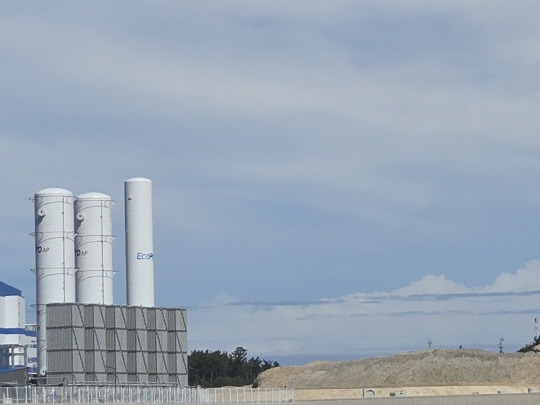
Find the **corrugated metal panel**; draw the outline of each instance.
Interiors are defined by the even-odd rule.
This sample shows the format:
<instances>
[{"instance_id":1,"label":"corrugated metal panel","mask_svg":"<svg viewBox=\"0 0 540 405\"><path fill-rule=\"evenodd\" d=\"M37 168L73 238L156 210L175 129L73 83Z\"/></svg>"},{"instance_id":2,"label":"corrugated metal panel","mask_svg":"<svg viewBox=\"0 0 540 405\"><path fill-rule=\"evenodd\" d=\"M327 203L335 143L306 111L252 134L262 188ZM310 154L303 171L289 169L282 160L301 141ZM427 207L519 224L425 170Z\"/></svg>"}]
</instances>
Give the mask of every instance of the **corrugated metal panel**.
<instances>
[{"instance_id":1,"label":"corrugated metal panel","mask_svg":"<svg viewBox=\"0 0 540 405\"><path fill-rule=\"evenodd\" d=\"M103 350L107 349L106 330L101 328L95 328L93 332L94 332L94 345L97 351L98 350Z\"/></svg>"},{"instance_id":2,"label":"corrugated metal panel","mask_svg":"<svg viewBox=\"0 0 540 405\"><path fill-rule=\"evenodd\" d=\"M136 308L134 307L127 307L126 310L126 328L129 329L135 329L136 327L136 312L135 314Z\"/></svg>"},{"instance_id":3,"label":"corrugated metal panel","mask_svg":"<svg viewBox=\"0 0 540 405\"><path fill-rule=\"evenodd\" d=\"M72 351L51 351L47 353L47 366L48 372L53 373L60 373L71 372L73 368L73 355Z\"/></svg>"},{"instance_id":4,"label":"corrugated metal panel","mask_svg":"<svg viewBox=\"0 0 540 405\"><path fill-rule=\"evenodd\" d=\"M156 341L156 331L154 330L149 330L147 334L147 350L150 352L154 352L157 350Z\"/></svg>"},{"instance_id":5,"label":"corrugated metal panel","mask_svg":"<svg viewBox=\"0 0 540 405\"><path fill-rule=\"evenodd\" d=\"M127 352L121 351L115 353L116 357L115 368L116 366L116 372L119 373L126 373L127 371Z\"/></svg>"},{"instance_id":6,"label":"corrugated metal panel","mask_svg":"<svg viewBox=\"0 0 540 405\"><path fill-rule=\"evenodd\" d=\"M69 305L47 304L47 328L54 327L63 327L72 325L71 313L71 309Z\"/></svg>"},{"instance_id":7,"label":"corrugated metal panel","mask_svg":"<svg viewBox=\"0 0 540 405\"><path fill-rule=\"evenodd\" d=\"M135 309L135 328L139 330L145 330L148 328L147 319L147 308L137 307Z\"/></svg>"},{"instance_id":8,"label":"corrugated metal panel","mask_svg":"<svg viewBox=\"0 0 540 405\"><path fill-rule=\"evenodd\" d=\"M177 353L175 354L176 358L176 373L179 374L187 374L188 370L187 366L188 362L187 353Z\"/></svg>"},{"instance_id":9,"label":"corrugated metal panel","mask_svg":"<svg viewBox=\"0 0 540 405\"><path fill-rule=\"evenodd\" d=\"M95 381L102 382L107 381L107 375L106 373L96 372L95 375Z\"/></svg>"},{"instance_id":10,"label":"corrugated metal panel","mask_svg":"<svg viewBox=\"0 0 540 405\"><path fill-rule=\"evenodd\" d=\"M74 327L70 330L72 330L72 343L71 347L76 350L84 350L85 344L84 333L85 335L85 329L81 327Z\"/></svg>"},{"instance_id":11,"label":"corrugated metal panel","mask_svg":"<svg viewBox=\"0 0 540 405\"><path fill-rule=\"evenodd\" d=\"M107 328L114 328L115 326L115 319L116 307L112 306L107 306L105 309L105 324Z\"/></svg>"},{"instance_id":12,"label":"corrugated metal panel","mask_svg":"<svg viewBox=\"0 0 540 405\"><path fill-rule=\"evenodd\" d=\"M168 382L171 383L178 383L178 376L175 374L169 374L168 377Z\"/></svg>"},{"instance_id":13,"label":"corrugated metal panel","mask_svg":"<svg viewBox=\"0 0 540 405\"><path fill-rule=\"evenodd\" d=\"M149 382L148 375L149 374L143 373L137 373L138 383L143 383L141 384L147 383Z\"/></svg>"},{"instance_id":14,"label":"corrugated metal panel","mask_svg":"<svg viewBox=\"0 0 540 405\"><path fill-rule=\"evenodd\" d=\"M93 307L94 317L94 326L97 328L104 328L105 326L105 309L107 309L103 306L98 305L94 305Z\"/></svg>"},{"instance_id":15,"label":"corrugated metal panel","mask_svg":"<svg viewBox=\"0 0 540 405\"><path fill-rule=\"evenodd\" d=\"M176 352L177 345L176 344L176 332L174 331L167 333L167 351L170 352Z\"/></svg>"},{"instance_id":16,"label":"corrugated metal panel","mask_svg":"<svg viewBox=\"0 0 540 405\"><path fill-rule=\"evenodd\" d=\"M167 324L166 320L165 311L163 308L155 308L156 312L156 330L167 330Z\"/></svg>"},{"instance_id":17,"label":"corrugated metal panel","mask_svg":"<svg viewBox=\"0 0 540 405\"><path fill-rule=\"evenodd\" d=\"M170 330L175 330L175 321L176 319L174 309L166 309L167 329Z\"/></svg>"},{"instance_id":18,"label":"corrugated metal panel","mask_svg":"<svg viewBox=\"0 0 540 405\"><path fill-rule=\"evenodd\" d=\"M70 304L71 309L72 313L71 318L72 316L72 325L75 327L84 327L84 310L83 312L84 305Z\"/></svg>"},{"instance_id":19,"label":"corrugated metal panel","mask_svg":"<svg viewBox=\"0 0 540 405\"><path fill-rule=\"evenodd\" d=\"M153 352L149 352L147 357L148 373L153 374L157 373L157 353Z\"/></svg>"},{"instance_id":20,"label":"corrugated metal panel","mask_svg":"<svg viewBox=\"0 0 540 405\"><path fill-rule=\"evenodd\" d=\"M179 332L177 335L177 349L176 351L180 352L187 353L188 347L187 333L188 332L184 331L183 332Z\"/></svg>"},{"instance_id":21,"label":"corrugated metal panel","mask_svg":"<svg viewBox=\"0 0 540 405\"><path fill-rule=\"evenodd\" d=\"M86 375L85 373L74 373L72 374L73 378L73 382L77 382L81 383L85 381Z\"/></svg>"},{"instance_id":22,"label":"corrugated metal panel","mask_svg":"<svg viewBox=\"0 0 540 405\"><path fill-rule=\"evenodd\" d=\"M167 338L168 332L166 331L159 330L157 331L156 332L156 351L167 351Z\"/></svg>"},{"instance_id":23,"label":"corrugated metal panel","mask_svg":"<svg viewBox=\"0 0 540 405\"><path fill-rule=\"evenodd\" d=\"M107 351L106 354L106 369L107 373L113 373L116 369L116 353L113 351Z\"/></svg>"},{"instance_id":24,"label":"corrugated metal panel","mask_svg":"<svg viewBox=\"0 0 540 405\"><path fill-rule=\"evenodd\" d=\"M94 336L94 332L92 328L85 328L84 335L84 349L87 350L94 350L95 348Z\"/></svg>"},{"instance_id":25,"label":"corrugated metal panel","mask_svg":"<svg viewBox=\"0 0 540 405\"><path fill-rule=\"evenodd\" d=\"M147 316L148 330L151 330L156 329L156 309L154 308L148 308L147 311Z\"/></svg>"},{"instance_id":26,"label":"corrugated metal panel","mask_svg":"<svg viewBox=\"0 0 540 405\"><path fill-rule=\"evenodd\" d=\"M85 382L93 382L97 381L97 378L95 373L93 372L89 372L85 373Z\"/></svg>"},{"instance_id":27,"label":"corrugated metal panel","mask_svg":"<svg viewBox=\"0 0 540 405\"><path fill-rule=\"evenodd\" d=\"M48 373L47 376L47 384L56 385L71 383L73 380L73 376L72 374L64 373L53 373L55 374Z\"/></svg>"},{"instance_id":28,"label":"corrugated metal panel","mask_svg":"<svg viewBox=\"0 0 540 405\"><path fill-rule=\"evenodd\" d=\"M107 329L106 332L106 349L109 350L115 350L117 346L116 341L116 330L114 329Z\"/></svg>"},{"instance_id":29,"label":"corrugated metal panel","mask_svg":"<svg viewBox=\"0 0 540 405\"><path fill-rule=\"evenodd\" d=\"M85 365L84 370L85 368L86 373L93 373L95 370L95 364L94 351L87 351L86 350L84 360L85 358Z\"/></svg>"},{"instance_id":30,"label":"corrugated metal panel","mask_svg":"<svg viewBox=\"0 0 540 405\"><path fill-rule=\"evenodd\" d=\"M167 353L167 362L168 370L169 374L173 374L176 373L177 368L176 365L176 357L175 353Z\"/></svg>"},{"instance_id":31,"label":"corrugated metal panel","mask_svg":"<svg viewBox=\"0 0 540 405\"><path fill-rule=\"evenodd\" d=\"M73 369L72 369L74 373L83 373L85 372L85 368L84 363L85 354L84 350L74 350L73 353Z\"/></svg>"},{"instance_id":32,"label":"corrugated metal panel","mask_svg":"<svg viewBox=\"0 0 540 405\"><path fill-rule=\"evenodd\" d=\"M117 383L126 383L128 381L128 377L126 373L125 372L123 373L117 373L116 375Z\"/></svg>"},{"instance_id":33,"label":"corrugated metal panel","mask_svg":"<svg viewBox=\"0 0 540 405\"><path fill-rule=\"evenodd\" d=\"M187 387L188 385L188 374L186 373L182 374L177 374L177 384L182 387Z\"/></svg>"},{"instance_id":34,"label":"corrugated metal panel","mask_svg":"<svg viewBox=\"0 0 540 405\"><path fill-rule=\"evenodd\" d=\"M93 327L94 325L94 310L93 306L89 305L87 305L83 307L85 312L81 312L84 314L84 323L86 327Z\"/></svg>"},{"instance_id":35,"label":"corrugated metal panel","mask_svg":"<svg viewBox=\"0 0 540 405\"><path fill-rule=\"evenodd\" d=\"M166 309L167 313L168 321L168 329L178 331L186 331L186 313L185 309L177 308L170 308Z\"/></svg>"},{"instance_id":36,"label":"corrugated metal panel","mask_svg":"<svg viewBox=\"0 0 540 405\"><path fill-rule=\"evenodd\" d=\"M95 375L95 381L114 380L114 372L124 376L127 382L127 375L137 376L137 381L159 380L163 382L169 381L168 375L173 374L174 379L184 379L187 375L186 369L187 361L187 333L177 330L185 327L185 310L179 309L128 307L73 304L59 304L48 307L51 317L48 323L48 349L50 357L49 372L57 378L61 373L70 375L74 373L83 380ZM71 325L69 319L76 321Z\"/></svg>"},{"instance_id":37,"label":"corrugated metal panel","mask_svg":"<svg viewBox=\"0 0 540 405\"><path fill-rule=\"evenodd\" d=\"M56 328L54 329L47 329L47 342L46 340L47 351L56 350L68 350L73 348L72 343L73 343L72 334L72 330L67 328Z\"/></svg>"},{"instance_id":38,"label":"corrugated metal panel","mask_svg":"<svg viewBox=\"0 0 540 405\"><path fill-rule=\"evenodd\" d=\"M127 329L127 316L126 311L127 313L127 307L117 307L119 306L115 307L115 328L120 329Z\"/></svg>"},{"instance_id":39,"label":"corrugated metal panel","mask_svg":"<svg viewBox=\"0 0 540 405\"><path fill-rule=\"evenodd\" d=\"M157 362L156 366L158 375L159 374L168 374L168 369L167 360L166 355L167 357L167 353L163 352L158 352L156 358Z\"/></svg>"},{"instance_id":40,"label":"corrugated metal panel","mask_svg":"<svg viewBox=\"0 0 540 405\"><path fill-rule=\"evenodd\" d=\"M127 333L127 342L126 349L129 351L135 351L138 349L137 340L137 331L133 330L128 330Z\"/></svg>"},{"instance_id":41,"label":"corrugated metal panel","mask_svg":"<svg viewBox=\"0 0 540 405\"><path fill-rule=\"evenodd\" d=\"M168 383L169 381L169 375L165 373L161 374L158 374L156 375L158 379L159 383Z\"/></svg>"},{"instance_id":42,"label":"corrugated metal panel","mask_svg":"<svg viewBox=\"0 0 540 405\"><path fill-rule=\"evenodd\" d=\"M94 353L94 371L97 373L106 373L107 369L106 358L107 352L102 350L96 350ZM98 378L98 381L105 381L103 380L99 380Z\"/></svg>"},{"instance_id":43,"label":"corrugated metal panel","mask_svg":"<svg viewBox=\"0 0 540 405\"><path fill-rule=\"evenodd\" d=\"M127 350L127 330L125 329L115 329L116 341L116 350Z\"/></svg>"},{"instance_id":44,"label":"corrugated metal panel","mask_svg":"<svg viewBox=\"0 0 540 405\"><path fill-rule=\"evenodd\" d=\"M127 372L128 374L137 372L136 357L136 352L130 352L127 352L127 362L126 366Z\"/></svg>"},{"instance_id":45,"label":"corrugated metal panel","mask_svg":"<svg viewBox=\"0 0 540 405\"><path fill-rule=\"evenodd\" d=\"M175 330L183 332L187 332L187 311L184 309L177 309L175 312L176 319Z\"/></svg>"},{"instance_id":46,"label":"corrugated metal panel","mask_svg":"<svg viewBox=\"0 0 540 405\"><path fill-rule=\"evenodd\" d=\"M137 330L137 350L144 351L142 352L147 352L148 348L148 332L145 330Z\"/></svg>"},{"instance_id":47,"label":"corrugated metal panel","mask_svg":"<svg viewBox=\"0 0 540 405\"><path fill-rule=\"evenodd\" d=\"M136 352L136 369L138 374L148 374L147 361L147 354L146 352L138 351L140 352Z\"/></svg>"}]
</instances>

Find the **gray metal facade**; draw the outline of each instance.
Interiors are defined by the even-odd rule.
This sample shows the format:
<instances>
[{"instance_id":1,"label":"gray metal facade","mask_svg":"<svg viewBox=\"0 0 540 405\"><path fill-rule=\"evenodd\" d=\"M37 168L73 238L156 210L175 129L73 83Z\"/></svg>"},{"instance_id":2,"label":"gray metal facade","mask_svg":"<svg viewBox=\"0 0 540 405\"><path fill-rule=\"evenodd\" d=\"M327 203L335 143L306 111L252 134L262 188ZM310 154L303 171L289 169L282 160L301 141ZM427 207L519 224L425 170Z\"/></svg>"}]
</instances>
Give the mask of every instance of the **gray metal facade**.
<instances>
[{"instance_id":1,"label":"gray metal facade","mask_svg":"<svg viewBox=\"0 0 540 405\"><path fill-rule=\"evenodd\" d=\"M188 386L187 371L187 326L185 309L173 308L121 306L69 303L47 304L47 380L48 384L93 382L116 384L177 384L181 386Z\"/></svg>"}]
</instances>

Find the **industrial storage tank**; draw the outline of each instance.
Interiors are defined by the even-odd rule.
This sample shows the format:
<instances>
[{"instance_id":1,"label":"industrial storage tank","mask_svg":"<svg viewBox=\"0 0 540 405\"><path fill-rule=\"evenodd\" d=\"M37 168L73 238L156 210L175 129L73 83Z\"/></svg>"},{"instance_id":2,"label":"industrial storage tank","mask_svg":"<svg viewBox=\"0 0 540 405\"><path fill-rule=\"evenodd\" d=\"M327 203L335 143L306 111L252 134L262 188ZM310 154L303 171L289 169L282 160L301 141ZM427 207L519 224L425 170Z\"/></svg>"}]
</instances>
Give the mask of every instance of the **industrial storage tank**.
<instances>
[{"instance_id":1,"label":"industrial storage tank","mask_svg":"<svg viewBox=\"0 0 540 405\"><path fill-rule=\"evenodd\" d=\"M109 195L95 192L79 195L75 201L75 264L77 269L76 274L76 299L78 303L113 305L113 274L112 243L114 239L112 232L111 210L114 202Z\"/></svg>"},{"instance_id":2,"label":"industrial storage tank","mask_svg":"<svg viewBox=\"0 0 540 405\"><path fill-rule=\"evenodd\" d=\"M35 258L37 323L38 367L40 375L44 375L46 370L46 318L45 305L51 303L70 303L75 302L75 284L74 233L74 196L70 191L59 188L47 188L36 192L33 198L35 219Z\"/></svg>"},{"instance_id":3,"label":"industrial storage tank","mask_svg":"<svg viewBox=\"0 0 540 405\"><path fill-rule=\"evenodd\" d=\"M152 183L149 179L137 177L125 180L125 221L126 243L126 273L127 295L127 305L153 307L154 305L153 233L152 206Z\"/></svg>"}]
</instances>

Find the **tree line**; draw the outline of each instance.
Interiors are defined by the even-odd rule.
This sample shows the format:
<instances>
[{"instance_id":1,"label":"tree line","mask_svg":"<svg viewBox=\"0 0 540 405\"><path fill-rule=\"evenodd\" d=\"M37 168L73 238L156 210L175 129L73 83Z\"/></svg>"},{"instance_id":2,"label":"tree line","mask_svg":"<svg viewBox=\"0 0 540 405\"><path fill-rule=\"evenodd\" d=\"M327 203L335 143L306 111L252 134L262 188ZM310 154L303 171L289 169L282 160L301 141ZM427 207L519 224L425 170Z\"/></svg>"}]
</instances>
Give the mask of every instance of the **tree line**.
<instances>
[{"instance_id":1,"label":"tree line","mask_svg":"<svg viewBox=\"0 0 540 405\"><path fill-rule=\"evenodd\" d=\"M279 363L275 361L270 361L256 357L247 358L247 350L242 347L237 347L234 351L230 353L219 351L200 351L194 350L188 357L189 370L188 377L188 382L190 386L214 387L252 385L256 377L263 371L273 367L278 367Z\"/></svg>"}]
</instances>

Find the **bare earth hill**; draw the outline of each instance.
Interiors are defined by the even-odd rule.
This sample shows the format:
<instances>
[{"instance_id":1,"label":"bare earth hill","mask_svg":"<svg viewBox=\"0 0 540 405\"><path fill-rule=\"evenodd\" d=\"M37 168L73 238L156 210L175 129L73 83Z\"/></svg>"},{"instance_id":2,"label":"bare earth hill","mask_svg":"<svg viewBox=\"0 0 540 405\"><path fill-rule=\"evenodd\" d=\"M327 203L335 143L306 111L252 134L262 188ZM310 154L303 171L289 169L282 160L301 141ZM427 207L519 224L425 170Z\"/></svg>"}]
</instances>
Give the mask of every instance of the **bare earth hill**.
<instances>
[{"instance_id":1,"label":"bare earth hill","mask_svg":"<svg viewBox=\"0 0 540 405\"><path fill-rule=\"evenodd\" d=\"M502 354L478 350L428 350L426 351L412 352L386 357L335 362L314 362L303 366L279 367L270 369L260 374L254 384L259 387L316 388L320 389L331 388L392 387L400 386L405 387L479 385L525 385L538 386L540 382L540 353L516 353Z\"/></svg>"}]
</instances>

